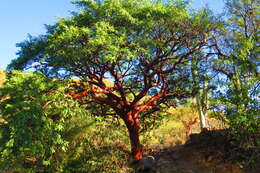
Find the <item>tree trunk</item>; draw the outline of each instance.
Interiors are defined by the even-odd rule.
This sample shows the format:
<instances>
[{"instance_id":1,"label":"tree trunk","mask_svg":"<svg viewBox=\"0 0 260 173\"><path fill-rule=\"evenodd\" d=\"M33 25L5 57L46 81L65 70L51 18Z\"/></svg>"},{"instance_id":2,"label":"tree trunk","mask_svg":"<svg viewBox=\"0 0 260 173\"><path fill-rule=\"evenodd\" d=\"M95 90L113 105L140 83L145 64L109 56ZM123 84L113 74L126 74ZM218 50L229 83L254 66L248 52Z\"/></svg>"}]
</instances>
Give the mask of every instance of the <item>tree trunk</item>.
<instances>
[{"instance_id":1,"label":"tree trunk","mask_svg":"<svg viewBox=\"0 0 260 173\"><path fill-rule=\"evenodd\" d=\"M201 131L207 129L206 119L205 118L207 114L207 101L208 83L208 79L205 78L204 81L204 85L202 89L199 82L199 72L197 64L198 63L196 58L194 56L192 59L192 66L191 66L193 81L193 86L197 91L195 92L197 92L195 96L196 102L197 112L198 110L200 121L200 125Z\"/></svg>"},{"instance_id":2,"label":"tree trunk","mask_svg":"<svg viewBox=\"0 0 260 173\"><path fill-rule=\"evenodd\" d=\"M207 128L205 116L206 112L203 111L203 109L200 96L198 93L196 96L196 99L197 109L199 113L200 122L200 126L202 131Z\"/></svg>"},{"instance_id":3,"label":"tree trunk","mask_svg":"<svg viewBox=\"0 0 260 173\"><path fill-rule=\"evenodd\" d=\"M127 113L125 119L124 117L124 121L127 127L129 134L131 146L131 150L132 156L134 159L139 160L142 158L142 147L140 143L139 136L140 123L138 118L136 114L131 113L133 112L128 112L130 113Z\"/></svg>"}]
</instances>

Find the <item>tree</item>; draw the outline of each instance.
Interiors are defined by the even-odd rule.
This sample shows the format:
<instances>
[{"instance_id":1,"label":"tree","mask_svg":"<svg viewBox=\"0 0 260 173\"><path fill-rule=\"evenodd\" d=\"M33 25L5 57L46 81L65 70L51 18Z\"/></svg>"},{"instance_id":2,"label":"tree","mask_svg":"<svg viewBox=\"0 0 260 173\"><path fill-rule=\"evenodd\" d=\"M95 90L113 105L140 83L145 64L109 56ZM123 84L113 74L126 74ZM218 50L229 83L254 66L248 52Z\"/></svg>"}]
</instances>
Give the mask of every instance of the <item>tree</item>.
<instances>
[{"instance_id":1,"label":"tree","mask_svg":"<svg viewBox=\"0 0 260 173\"><path fill-rule=\"evenodd\" d=\"M201 131L207 129L206 120L208 105L208 91L209 91L207 75L206 74L202 74L201 76L199 74L198 60L194 57L192 57L191 68L194 87L194 90L196 90L195 97L195 101L198 113L199 113L200 123ZM201 77L202 75L203 80L201 85L201 80L198 78Z\"/></svg>"},{"instance_id":2,"label":"tree","mask_svg":"<svg viewBox=\"0 0 260 173\"><path fill-rule=\"evenodd\" d=\"M140 115L147 116L160 109L160 105L166 103L169 99L176 104L176 101L188 97L189 91L184 90L185 82L185 64L187 64L190 56L209 47L208 42L211 38L211 31L215 30L217 24L202 18L196 18L188 14L187 6L187 2L183 1L170 1L164 4L160 1L112 0L100 1L81 0L74 2L81 10L68 19L62 19L52 26L47 26L47 33L38 37L29 37L29 39L19 44L21 48L18 58L9 65L9 70L16 69L34 68L41 71L49 76L63 77L74 76L80 78L81 90L71 95L75 98L79 98L83 99L88 96L92 98L87 103L94 102L99 104L108 106L110 109L109 114L120 117L124 122L128 130L131 144L131 149L133 158L138 160L142 158L142 148L139 140L140 122ZM107 85L109 80L112 85Z\"/></svg>"},{"instance_id":3,"label":"tree","mask_svg":"<svg viewBox=\"0 0 260 173\"><path fill-rule=\"evenodd\" d=\"M252 134L259 134L259 119L255 116L259 114L259 105L257 99L259 96L259 79L257 63L258 50L258 41L259 37L258 30L257 11L259 8L259 3L255 0L226 0L226 6L228 18L226 22L226 29L220 33L219 42L218 40L216 50L219 55L213 68L220 73L219 77L222 81L222 91L219 91L217 98L219 98L218 103L217 101L218 108L222 109L229 121L233 134L240 139L242 143L257 145L256 137ZM252 141L250 136L254 136Z\"/></svg>"},{"instance_id":4,"label":"tree","mask_svg":"<svg viewBox=\"0 0 260 173\"><path fill-rule=\"evenodd\" d=\"M215 88L213 84L214 72L214 70L212 70L212 62L215 58L215 54L213 50L211 49L208 50L203 52L199 52L193 55L190 60L190 65L191 81L192 85L191 87L193 91L192 93L193 101L196 107L199 117L200 121L200 125L201 131L206 130L207 130L208 126L206 119L208 112L209 106L210 94L211 90ZM201 8L199 12L199 13L194 14L194 17L199 18L199 22L203 21L214 21L219 23L219 29L223 27L223 22L213 15L213 13L210 9L206 8ZM215 46L212 42L212 47L213 49ZM201 57L205 57L206 58L201 58Z\"/></svg>"}]
</instances>

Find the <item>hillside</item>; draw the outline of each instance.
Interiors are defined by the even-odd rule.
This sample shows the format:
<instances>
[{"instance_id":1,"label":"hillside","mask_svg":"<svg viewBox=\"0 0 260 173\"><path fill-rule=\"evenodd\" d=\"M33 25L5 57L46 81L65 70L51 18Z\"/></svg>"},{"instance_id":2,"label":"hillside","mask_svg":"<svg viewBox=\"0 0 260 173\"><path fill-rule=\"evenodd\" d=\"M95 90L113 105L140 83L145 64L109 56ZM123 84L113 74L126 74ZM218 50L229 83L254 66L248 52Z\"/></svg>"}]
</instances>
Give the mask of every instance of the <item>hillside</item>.
<instances>
[{"instance_id":1,"label":"hillside","mask_svg":"<svg viewBox=\"0 0 260 173\"><path fill-rule=\"evenodd\" d=\"M192 134L190 140L184 145L167 148L152 154L156 160L156 171L159 173L260 173L260 157L259 148L257 148L246 150L237 147L237 145L232 145L236 142L226 136L226 130L216 130L214 131L209 131L203 132L199 134Z\"/></svg>"}]
</instances>

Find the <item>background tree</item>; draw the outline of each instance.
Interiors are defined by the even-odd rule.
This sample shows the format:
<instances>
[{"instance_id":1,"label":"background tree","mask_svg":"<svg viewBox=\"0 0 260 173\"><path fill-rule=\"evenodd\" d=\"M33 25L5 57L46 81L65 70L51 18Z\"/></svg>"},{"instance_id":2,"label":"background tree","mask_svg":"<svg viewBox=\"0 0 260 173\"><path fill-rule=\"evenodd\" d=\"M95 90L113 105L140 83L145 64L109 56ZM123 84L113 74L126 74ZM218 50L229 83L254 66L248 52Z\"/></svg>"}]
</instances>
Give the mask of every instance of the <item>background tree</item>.
<instances>
[{"instance_id":1,"label":"background tree","mask_svg":"<svg viewBox=\"0 0 260 173\"><path fill-rule=\"evenodd\" d=\"M257 100L259 96L259 72L257 56L258 56L259 24L257 17L257 12L259 9L259 3L255 0L226 0L226 7L228 18L226 22L226 30L222 31L219 37L217 51L219 55L213 68L219 73L219 78L221 82L220 88L222 89L216 94L219 99L217 103L218 107L228 118L232 132L237 138L241 140L241 144L245 144L248 146L260 144L256 139L256 134L260 135L259 126L260 122L258 117L259 113L259 104Z\"/></svg>"},{"instance_id":2,"label":"background tree","mask_svg":"<svg viewBox=\"0 0 260 173\"><path fill-rule=\"evenodd\" d=\"M198 114L199 117L201 130L205 130L207 129L209 124L207 124L206 119L208 113L210 96L211 91L215 88L213 81L215 74L214 70L212 70L212 63L215 58L215 54L212 48L216 46L215 45L212 41L211 46L208 50L201 51L194 54L190 57L190 64L188 64L188 65L190 69L190 81L189 81L192 92L191 96L193 100L193 103L196 107ZM196 18L200 20L195 20L197 23L197 25L204 25L205 21L210 23L211 22L217 22L219 25L218 29L223 27L223 23L220 19L216 17L210 9L206 8L201 8L197 13L193 14L195 19ZM209 33L204 33L207 34Z\"/></svg>"},{"instance_id":3,"label":"background tree","mask_svg":"<svg viewBox=\"0 0 260 173\"><path fill-rule=\"evenodd\" d=\"M198 67L199 63L196 57L194 56L191 61L191 67L193 83L193 90L195 90L195 98L194 96L195 102L199 116L201 129L202 131L206 129L207 129L206 119L208 108L208 95L209 89L208 85L209 81L207 74L204 74L207 72L201 73L201 72ZM199 79L202 78L201 80Z\"/></svg>"},{"instance_id":4,"label":"background tree","mask_svg":"<svg viewBox=\"0 0 260 173\"><path fill-rule=\"evenodd\" d=\"M211 38L211 32L215 29L217 24L199 17L194 17L189 14L187 8L187 2L183 1L170 1L166 3L149 1L121 0L91 1L86 0L82 0L74 2L80 8L80 12L76 13L69 19L62 19L53 26L48 26L46 34L35 38L31 37L27 40L19 44L21 50L18 58L11 63L8 70L17 69L34 68L43 72L49 76L65 77L70 76L76 76L81 79L80 81L82 88L78 93L72 94L74 98L79 98L83 99L87 96L92 97L88 102L93 102L103 105L107 105L115 116L119 116L124 121L129 133L133 158L138 159L142 159L142 148L139 140L140 122L141 113L145 112L145 116L160 109L159 105L166 103L169 98L174 106L178 100L188 97L191 91L185 90L185 64L189 62L189 57L196 53L208 48L208 42ZM106 81L110 81L113 86L109 85Z\"/></svg>"}]
</instances>

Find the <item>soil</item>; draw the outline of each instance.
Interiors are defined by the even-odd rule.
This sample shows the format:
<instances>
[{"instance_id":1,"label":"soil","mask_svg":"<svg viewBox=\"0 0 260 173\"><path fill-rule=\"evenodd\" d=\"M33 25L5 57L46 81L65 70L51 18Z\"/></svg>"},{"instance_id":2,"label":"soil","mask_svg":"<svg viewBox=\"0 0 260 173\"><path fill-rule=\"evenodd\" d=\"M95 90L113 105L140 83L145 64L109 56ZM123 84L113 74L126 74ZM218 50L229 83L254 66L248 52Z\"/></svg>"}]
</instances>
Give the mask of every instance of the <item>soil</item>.
<instances>
[{"instance_id":1,"label":"soil","mask_svg":"<svg viewBox=\"0 0 260 173\"><path fill-rule=\"evenodd\" d=\"M242 170L242 164L238 165L244 161L249 155L245 154L244 158L234 149L238 149L232 143L223 130L219 130L217 131L206 131L199 134L194 134L190 135L190 139L185 145L166 148L158 152L150 153L155 157L156 161L156 173L260 173L260 157L254 158L259 160L254 160L254 164L249 163L248 165L244 164ZM253 152L260 151L256 147ZM259 152L254 156L259 156L260 154Z\"/></svg>"}]
</instances>

